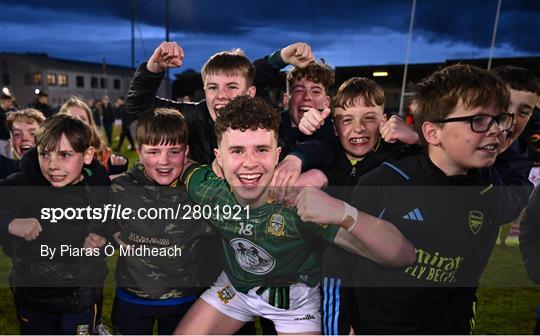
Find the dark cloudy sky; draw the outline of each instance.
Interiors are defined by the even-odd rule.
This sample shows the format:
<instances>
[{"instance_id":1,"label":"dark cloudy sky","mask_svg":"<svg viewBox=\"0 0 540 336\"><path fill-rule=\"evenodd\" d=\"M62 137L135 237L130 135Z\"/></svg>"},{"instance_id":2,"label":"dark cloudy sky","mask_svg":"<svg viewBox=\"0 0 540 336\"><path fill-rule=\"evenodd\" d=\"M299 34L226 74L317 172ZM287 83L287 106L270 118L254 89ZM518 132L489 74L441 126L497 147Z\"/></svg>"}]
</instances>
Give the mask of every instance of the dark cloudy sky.
<instances>
[{"instance_id":1,"label":"dark cloudy sky","mask_svg":"<svg viewBox=\"0 0 540 336\"><path fill-rule=\"evenodd\" d=\"M311 44L317 57L321 57L334 66L403 63L405 59L408 26L412 1L407 0L170 0L171 39L180 43L185 48L186 58L183 69L194 68L198 70L207 58L216 51L238 47L243 48L251 59L255 59L296 41L304 41ZM108 64L131 65L131 0L0 0L0 51L23 52L45 52L54 57L101 62L104 58ZM418 0L410 61L415 63L444 61L446 59L488 57L497 4L497 0ZM540 0L503 0L494 57L540 55ZM165 35L165 0L136 0L136 63L146 60Z\"/></svg>"}]
</instances>

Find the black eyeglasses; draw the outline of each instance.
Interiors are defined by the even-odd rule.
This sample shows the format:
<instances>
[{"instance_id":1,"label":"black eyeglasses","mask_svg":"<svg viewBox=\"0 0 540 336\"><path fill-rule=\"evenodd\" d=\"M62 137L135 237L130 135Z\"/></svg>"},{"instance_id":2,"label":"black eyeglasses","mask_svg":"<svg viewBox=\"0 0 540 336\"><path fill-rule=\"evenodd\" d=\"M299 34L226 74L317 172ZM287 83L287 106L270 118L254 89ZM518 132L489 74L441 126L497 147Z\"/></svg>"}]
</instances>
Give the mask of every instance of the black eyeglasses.
<instances>
[{"instance_id":1,"label":"black eyeglasses","mask_svg":"<svg viewBox=\"0 0 540 336\"><path fill-rule=\"evenodd\" d=\"M457 117L438 120L434 121L438 123L459 122L469 122L471 127L472 131L479 133L484 133L488 131L496 121L501 131L507 131L512 127L514 119L514 114L506 112L498 115L494 116L487 114L479 114L471 116Z\"/></svg>"}]
</instances>

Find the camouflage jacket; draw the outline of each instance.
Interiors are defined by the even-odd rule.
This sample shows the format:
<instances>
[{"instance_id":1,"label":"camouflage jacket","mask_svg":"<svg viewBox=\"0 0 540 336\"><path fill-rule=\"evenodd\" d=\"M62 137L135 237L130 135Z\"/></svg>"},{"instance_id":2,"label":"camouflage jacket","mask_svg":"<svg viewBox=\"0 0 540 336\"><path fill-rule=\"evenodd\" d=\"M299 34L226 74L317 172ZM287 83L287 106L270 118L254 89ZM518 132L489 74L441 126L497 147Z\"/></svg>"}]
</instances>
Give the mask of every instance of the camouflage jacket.
<instances>
[{"instance_id":1,"label":"camouflage jacket","mask_svg":"<svg viewBox=\"0 0 540 336\"><path fill-rule=\"evenodd\" d=\"M183 186L159 186L146 177L143 166L137 163L127 172L113 181L111 198L114 205L132 209L133 215L128 220L117 220L110 225L115 225L121 230L120 239L132 248L129 252L121 248L116 271L117 285L133 295L145 299L162 299L177 298L197 293L199 284L197 276L196 247L201 237L210 233L211 229L205 221L190 219L193 215L188 213L193 207ZM154 218L159 211L160 218L150 219L144 217Z\"/></svg>"}]
</instances>

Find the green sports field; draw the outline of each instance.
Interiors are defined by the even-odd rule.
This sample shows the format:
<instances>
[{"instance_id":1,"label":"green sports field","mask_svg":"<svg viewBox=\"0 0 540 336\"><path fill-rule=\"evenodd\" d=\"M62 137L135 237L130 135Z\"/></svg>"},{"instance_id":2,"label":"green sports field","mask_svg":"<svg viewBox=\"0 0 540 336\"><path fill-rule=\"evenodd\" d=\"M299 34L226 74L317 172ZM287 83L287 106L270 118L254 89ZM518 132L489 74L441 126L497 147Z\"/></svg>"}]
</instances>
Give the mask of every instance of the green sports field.
<instances>
[{"instance_id":1,"label":"green sports field","mask_svg":"<svg viewBox=\"0 0 540 336\"><path fill-rule=\"evenodd\" d=\"M534 327L536 306L540 304L540 287L534 286L527 278L519 252L519 248L503 246L498 246L494 251L488 266L482 278L482 286L478 293L479 300L475 334L531 334ZM0 292L0 334L18 334L18 324L10 291L7 287L7 278L10 271L10 259L3 254L0 258L0 276L2 285ZM105 290L104 313L105 324L110 325L110 313L114 289L114 281L112 276L116 257L111 257L108 262L111 271L107 279ZM509 286L514 284L519 287Z\"/></svg>"},{"instance_id":2,"label":"green sports field","mask_svg":"<svg viewBox=\"0 0 540 336\"><path fill-rule=\"evenodd\" d=\"M540 287L532 284L526 274L518 247L496 246L486 270L481 278L481 287L478 292L479 303L477 313L476 334L529 334L533 332L536 316L536 307L540 305Z\"/></svg>"}]
</instances>

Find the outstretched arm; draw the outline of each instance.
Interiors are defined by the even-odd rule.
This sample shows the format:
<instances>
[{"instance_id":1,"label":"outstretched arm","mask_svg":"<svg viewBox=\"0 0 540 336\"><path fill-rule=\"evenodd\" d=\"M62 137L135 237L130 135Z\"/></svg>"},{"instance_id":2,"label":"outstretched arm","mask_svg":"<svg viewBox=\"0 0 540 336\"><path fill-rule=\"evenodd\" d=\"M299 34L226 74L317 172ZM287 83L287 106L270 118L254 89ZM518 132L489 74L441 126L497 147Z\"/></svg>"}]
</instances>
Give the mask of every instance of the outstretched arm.
<instances>
[{"instance_id":1,"label":"outstretched arm","mask_svg":"<svg viewBox=\"0 0 540 336\"><path fill-rule=\"evenodd\" d=\"M322 224L337 225L342 226L335 237L334 243L356 254L366 257L386 266L402 266L411 264L416 260L414 247L392 223L359 211L341 200L335 199L317 188L306 187L299 195L296 202L299 214L302 220Z\"/></svg>"},{"instance_id":2,"label":"outstretched arm","mask_svg":"<svg viewBox=\"0 0 540 336\"><path fill-rule=\"evenodd\" d=\"M130 84L126 102L126 110L128 115L128 119L134 120L143 114L149 111L156 106L180 109L185 114L186 110L182 108L182 103L156 97L156 94L158 90L165 73L165 68L176 67L181 66L184 56L182 48L174 42L162 42L155 50L148 62L140 65L137 69Z\"/></svg>"},{"instance_id":3,"label":"outstretched arm","mask_svg":"<svg viewBox=\"0 0 540 336\"><path fill-rule=\"evenodd\" d=\"M279 71L289 65L292 65L301 68L305 67L306 65L315 61L311 48L308 43L298 42L276 51L270 55L257 60L253 62L256 69L256 75L254 84L257 89L257 95L260 96L269 101L268 93L266 90L267 86L275 79L279 76Z\"/></svg>"},{"instance_id":4,"label":"outstretched arm","mask_svg":"<svg viewBox=\"0 0 540 336\"><path fill-rule=\"evenodd\" d=\"M182 48L175 42L162 42L156 49L148 61L146 66L149 71L155 73L159 73L163 72L166 68L175 68L181 66L184 58L184 52Z\"/></svg>"}]
</instances>

